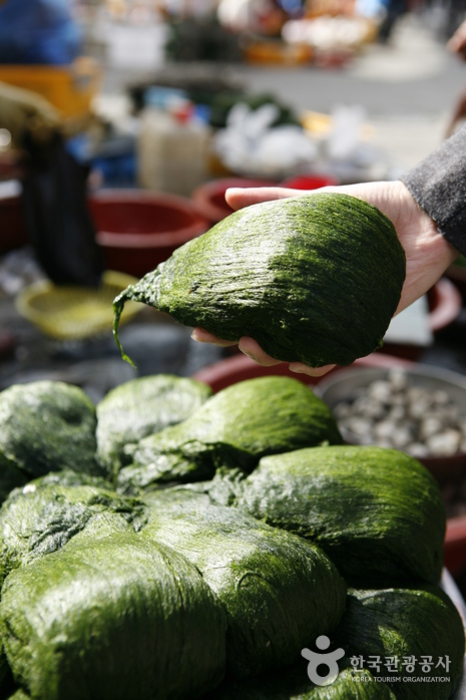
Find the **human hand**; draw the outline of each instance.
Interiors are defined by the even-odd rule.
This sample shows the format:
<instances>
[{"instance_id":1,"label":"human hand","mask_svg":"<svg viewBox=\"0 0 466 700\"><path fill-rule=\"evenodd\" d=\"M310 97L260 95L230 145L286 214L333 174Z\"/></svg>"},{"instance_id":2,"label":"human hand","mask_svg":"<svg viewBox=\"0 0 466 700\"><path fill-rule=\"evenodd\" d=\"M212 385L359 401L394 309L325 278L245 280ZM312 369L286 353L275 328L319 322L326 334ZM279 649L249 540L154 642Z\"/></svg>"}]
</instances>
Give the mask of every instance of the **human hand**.
<instances>
[{"instance_id":1,"label":"human hand","mask_svg":"<svg viewBox=\"0 0 466 700\"><path fill-rule=\"evenodd\" d=\"M59 113L47 100L37 93L0 82L0 128L5 128L10 132L14 146L19 148L23 147L26 137L30 137L34 143L39 145L46 144L60 128L61 124Z\"/></svg>"},{"instance_id":2,"label":"human hand","mask_svg":"<svg viewBox=\"0 0 466 700\"><path fill-rule=\"evenodd\" d=\"M446 45L448 50L455 53L459 56L464 60L466 60L466 19L460 25L449 40Z\"/></svg>"},{"instance_id":3,"label":"human hand","mask_svg":"<svg viewBox=\"0 0 466 700\"><path fill-rule=\"evenodd\" d=\"M405 185L400 181L375 182L323 188L309 192L278 187L252 188L245 189L233 188L227 190L225 199L234 210L260 202L319 192L335 192L355 196L375 206L393 222L406 256L406 277L396 314L407 307L430 289L459 254L438 231L434 222L418 205ZM202 328L194 328L192 338L200 342L207 342L222 346L238 345L238 349L265 367L282 363L264 352L253 338L243 336L238 343L217 338ZM332 369L334 365L312 368L298 362L289 364L289 369L295 372L308 374L312 376L320 376Z\"/></svg>"},{"instance_id":4,"label":"human hand","mask_svg":"<svg viewBox=\"0 0 466 700\"><path fill-rule=\"evenodd\" d=\"M460 123L463 122L466 117L466 91L463 91L460 96L456 104L453 112L450 118L445 134L445 138L449 138L453 134Z\"/></svg>"}]
</instances>

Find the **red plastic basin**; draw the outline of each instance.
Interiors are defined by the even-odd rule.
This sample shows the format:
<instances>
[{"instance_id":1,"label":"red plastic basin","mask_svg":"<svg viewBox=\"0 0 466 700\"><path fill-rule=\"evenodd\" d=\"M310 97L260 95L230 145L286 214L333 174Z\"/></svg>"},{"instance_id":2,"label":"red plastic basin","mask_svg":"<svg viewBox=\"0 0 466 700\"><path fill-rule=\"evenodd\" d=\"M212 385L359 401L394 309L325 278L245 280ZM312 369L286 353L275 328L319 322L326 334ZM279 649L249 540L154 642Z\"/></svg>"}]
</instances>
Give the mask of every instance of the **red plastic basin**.
<instances>
[{"instance_id":1,"label":"red plastic basin","mask_svg":"<svg viewBox=\"0 0 466 700\"><path fill-rule=\"evenodd\" d=\"M189 199L176 195L135 190L123 190L114 189L100 191L89 196L90 212L97 229L97 240L103 251L105 268L140 276L152 270L171 255L175 249L209 229L209 222L199 212Z\"/></svg>"},{"instance_id":2,"label":"red plastic basin","mask_svg":"<svg viewBox=\"0 0 466 700\"><path fill-rule=\"evenodd\" d=\"M287 363L283 363L269 367L262 366L256 363L244 354L240 353L201 369L191 376L196 379L209 385L215 393L235 383L260 376L288 376L314 387L323 377L312 377L306 374L295 373L290 371ZM412 366L410 362L377 352L355 361L354 366L390 368L399 367L408 369ZM345 367L336 367L324 376L327 377L347 368Z\"/></svg>"},{"instance_id":3,"label":"red plastic basin","mask_svg":"<svg viewBox=\"0 0 466 700\"><path fill-rule=\"evenodd\" d=\"M428 293L429 311L429 324L432 332L436 333L442 330L454 321L458 316L462 307L462 300L461 295L455 284L445 277L441 277Z\"/></svg>"},{"instance_id":4,"label":"red plastic basin","mask_svg":"<svg viewBox=\"0 0 466 700\"><path fill-rule=\"evenodd\" d=\"M454 577L458 576L466 570L466 516L461 517L448 519L444 550L444 559L446 567Z\"/></svg>"},{"instance_id":5,"label":"red plastic basin","mask_svg":"<svg viewBox=\"0 0 466 700\"><path fill-rule=\"evenodd\" d=\"M280 183L280 186L296 189L311 190L327 186L334 186L340 184L337 180L331 176L323 175L315 175L311 174L307 175L303 174L303 175L294 176L287 179Z\"/></svg>"},{"instance_id":6,"label":"red plastic basin","mask_svg":"<svg viewBox=\"0 0 466 700\"><path fill-rule=\"evenodd\" d=\"M209 181L196 188L192 194L192 199L202 214L213 224L217 223L233 212L233 209L229 206L225 200L225 193L228 188L233 187L240 187L244 188L251 187L277 186L277 183L272 181L240 178L222 178Z\"/></svg>"}]
</instances>

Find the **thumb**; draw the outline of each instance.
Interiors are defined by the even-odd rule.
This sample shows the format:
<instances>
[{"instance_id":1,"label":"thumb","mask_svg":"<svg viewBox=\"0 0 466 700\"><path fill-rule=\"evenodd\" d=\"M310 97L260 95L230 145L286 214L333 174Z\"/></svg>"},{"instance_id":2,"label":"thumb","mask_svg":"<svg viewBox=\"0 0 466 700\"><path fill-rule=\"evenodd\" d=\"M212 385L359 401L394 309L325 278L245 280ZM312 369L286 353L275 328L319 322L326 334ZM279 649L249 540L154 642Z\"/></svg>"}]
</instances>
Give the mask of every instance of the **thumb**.
<instances>
[{"instance_id":1,"label":"thumb","mask_svg":"<svg viewBox=\"0 0 466 700\"><path fill-rule=\"evenodd\" d=\"M240 188L229 188L226 190L225 197L226 202L235 210L246 207L252 204L296 196L303 194L303 190L297 190L288 188L278 187L262 187Z\"/></svg>"}]
</instances>

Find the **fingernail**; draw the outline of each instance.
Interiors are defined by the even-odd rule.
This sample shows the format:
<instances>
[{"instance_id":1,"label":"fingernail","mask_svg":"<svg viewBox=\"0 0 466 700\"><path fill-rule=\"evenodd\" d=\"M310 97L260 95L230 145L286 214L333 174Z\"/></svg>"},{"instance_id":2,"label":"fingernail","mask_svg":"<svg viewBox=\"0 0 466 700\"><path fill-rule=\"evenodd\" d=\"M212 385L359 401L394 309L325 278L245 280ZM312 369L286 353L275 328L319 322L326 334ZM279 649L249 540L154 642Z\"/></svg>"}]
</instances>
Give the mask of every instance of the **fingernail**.
<instances>
[{"instance_id":1,"label":"fingernail","mask_svg":"<svg viewBox=\"0 0 466 700\"><path fill-rule=\"evenodd\" d=\"M320 377L323 376L328 373L331 369L335 367L335 365L327 365L325 366L320 368L316 368L312 370L312 376L316 377Z\"/></svg>"},{"instance_id":2,"label":"fingernail","mask_svg":"<svg viewBox=\"0 0 466 700\"><path fill-rule=\"evenodd\" d=\"M197 332L195 328L192 332L190 337L194 340L199 342L198 332Z\"/></svg>"},{"instance_id":3,"label":"fingernail","mask_svg":"<svg viewBox=\"0 0 466 700\"><path fill-rule=\"evenodd\" d=\"M256 362L257 362L257 357L256 359L255 355L250 352L247 352L241 349L241 352L251 359L252 360Z\"/></svg>"}]
</instances>

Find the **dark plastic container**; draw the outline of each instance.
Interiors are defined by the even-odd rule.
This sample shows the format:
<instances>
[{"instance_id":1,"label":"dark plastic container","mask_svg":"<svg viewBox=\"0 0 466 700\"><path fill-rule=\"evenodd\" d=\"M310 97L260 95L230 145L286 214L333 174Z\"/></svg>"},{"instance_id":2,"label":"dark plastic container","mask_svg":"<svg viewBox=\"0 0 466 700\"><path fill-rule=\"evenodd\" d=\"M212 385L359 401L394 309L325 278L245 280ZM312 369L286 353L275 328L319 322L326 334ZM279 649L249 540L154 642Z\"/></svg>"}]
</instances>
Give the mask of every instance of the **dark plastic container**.
<instances>
[{"instance_id":1,"label":"dark plastic container","mask_svg":"<svg viewBox=\"0 0 466 700\"><path fill-rule=\"evenodd\" d=\"M14 249L22 247L28 243L28 239L22 215L20 196L0 197L0 256Z\"/></svg>"}]
</instances>

